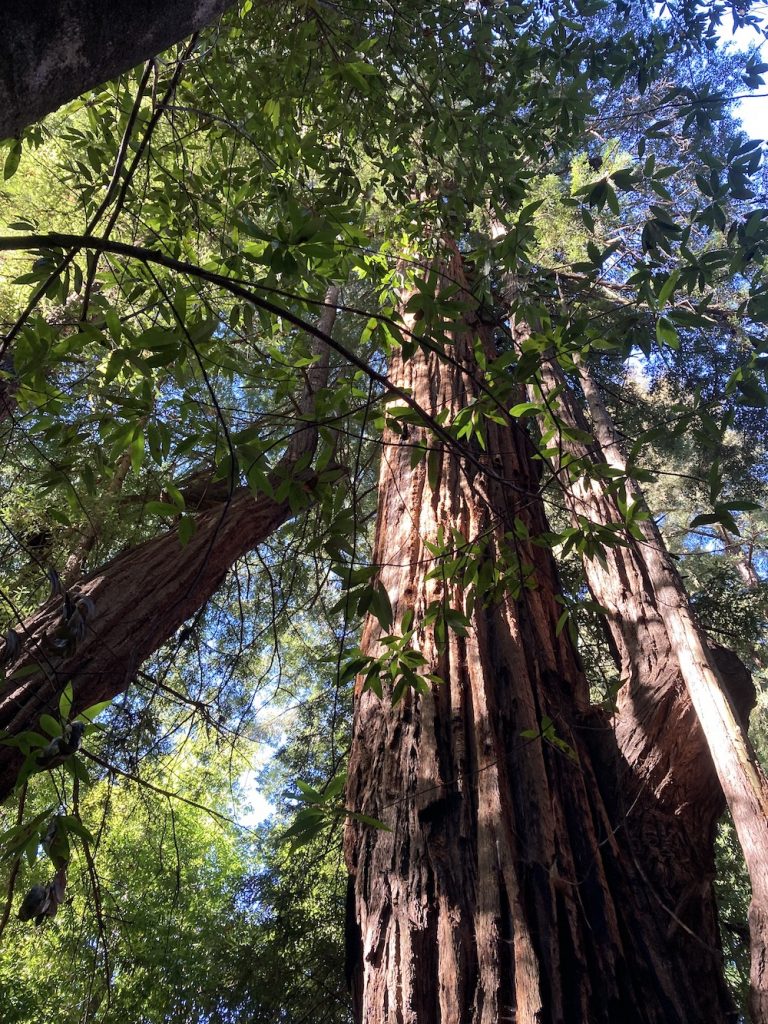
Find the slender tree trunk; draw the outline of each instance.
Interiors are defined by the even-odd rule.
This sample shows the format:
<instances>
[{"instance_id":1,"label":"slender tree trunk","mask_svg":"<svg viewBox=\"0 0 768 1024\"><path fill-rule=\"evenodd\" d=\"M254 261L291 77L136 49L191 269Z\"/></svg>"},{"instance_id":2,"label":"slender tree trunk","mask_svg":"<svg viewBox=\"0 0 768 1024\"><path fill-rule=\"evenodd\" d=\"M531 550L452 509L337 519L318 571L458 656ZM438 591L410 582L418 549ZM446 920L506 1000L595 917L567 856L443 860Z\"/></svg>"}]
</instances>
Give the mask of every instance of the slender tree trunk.
<instances>
[{"instance_id":1,"label":"slender tree trunk","mask_svg":"<svg viewBox=\"0 0 768 1024\"><path fill-rule=\"evenodd\" d=\"M623 761L606 717L589 707L587 686L567 630L557 633L559 587L551 554L538 539L547 529L529 439L518 426L487 423L485 447L473 451L490 469L484 474L449 450L411 466L413 449L428 440L421 429L384 433L375 555L381 584L390 596L397 633L407 612L415 612L415 644L443 681L422 695L409 690L394 707L387 688L381 700L370 690L357 696L347 795L348 809L382 820L389 832L350 819L344 840L350 880L348 962L356 1021L368 1024L498 1024L618 1024L726 1021L730 1004L722 980L708 853L691 846L686 826L640 786L628 805L621 784ZM395 352L389 375L434 416L447 414L447 423L479 397L470 323L455 334L452 354L463 370L421 350L406 362ZM467 636L441 632L435 610L466 607L474 580L460 560L467 547L495 589L473 601ZM362 647L372 656L384 653L378 620L367 618ZM436 551L446 543L454 552L442 572ZM457 255L449 276L466 288Z\"/></svg>"},{"instance_id":2,"label":"slender tree trunk","mask_svg":"<svg viewBox=\"0 0 768 1024\"><path fill-rule=\"evenodd\" d=\"M652 518L638 523L639 537L627 536L625 545L606 547L604 560L584 559L585 572L592 594L607 611L606 623L625 685L619 690L615 723L617 742L624 758L632 766L636 783L649 786L663 806L690 823L692 840L707 844L725 795L745 856L753 890L750 911L751 954L751 1006L754 1022L768 1022L768 788L746 733L747 716L755 700L749 673L736 655L708 640L694 622L683 584ZM625 470L612 423L592 378L582 365L579 370L597 449L578 441L565 441L562 449L592 465ZM567 470L560 474L566 500L575 519L613 527L623 521L615 496L606 485L587 478L569 480ZM542 368L541 389L552 411L567 425L587 430L587 423L559 368L552 360ZM644 504L641 490L630 482L626 489L630 499Z\"/></svg>"},{"instance_id":3,"label":"slender tree trunk","mask_svg":"<svg viewBox=\"0 0 768 1024\"><path fill-rule=\"evenodd\" d=\"M15 135L23 128L85 92L151 58L209 24L233 4L233 0L167 0L163 4L146 0L40 0L32 4L24 0L4 0L0 10L0 140Z\"/></svg>"},{"instance_id":4,"label":"slender tree trunk","mask_svg":"<svg viewBox=\"0 0 768 1024\"><path fill-rule=\"evenodd\" d=\"M733 557L736 569L745 587L751 588L759 586L761 580L754 566L752 559L752 543L748 544L745 552L743 542L733 539L726 528L721 526L718 531L723 542L726 554Z\"/></svg>"},{"instance_id":5,"label":"slender tree trunk","mask_svg":"<svg viewBox=\"0 0 768 1024\"><path fill-rule=\"evenodd\" d=\"M263 496L255 499L247 488L237 488L226 503L197 517L195 535L182 547L175 529L131 549L87 576L70 596L72 606L83 596L91 602L76 607L77 620L66 619L64 597L53 597L40 611L16 628L22 637L23 654L9 669L9 677L0 694L0 732L14 736L27 729L35 729L42 712L56 714L60 695L69 681L73 684L74 713L125 691L143 662L173 635L175 631L213 595L236 560L259 545L292 516L297 505ZM316 395L328 384L328 353L324 344L312 339L319 360L307 369L299 413L306 423L295 431L282 464L272 477L275 487L287 476L296 476L297 487L310 493L318 480L310 468L294 474L293 467L301 458L314 452L318 433L313 419ZM14 787L21 761L16 749L0 744L0 800L5 799ZM333 286L326 295L326 306L319 327L329 334L334 322L337 291ZM29 667L38 670L15 681L12 676ZM61 652L55 644L68 638L69 646Z\"/></svg>"}]
</instances>

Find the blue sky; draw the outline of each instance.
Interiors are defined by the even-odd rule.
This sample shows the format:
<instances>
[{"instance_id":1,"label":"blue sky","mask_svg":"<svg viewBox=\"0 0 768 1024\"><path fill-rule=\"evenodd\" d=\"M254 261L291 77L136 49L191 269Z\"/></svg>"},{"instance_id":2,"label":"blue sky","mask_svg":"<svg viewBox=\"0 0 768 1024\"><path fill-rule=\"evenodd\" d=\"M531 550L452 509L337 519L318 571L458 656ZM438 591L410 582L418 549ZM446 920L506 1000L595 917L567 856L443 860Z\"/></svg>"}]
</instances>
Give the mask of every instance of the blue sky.
<instances>
[{"instance_id":1,"label":"blue sky","mask_svg":"<svg viewBox=\"0 0 768 1024\"><path fill-rule=\"evenodd\" d=\"M753 96L741 100L737 107L737 112L747 133L753 138L768 139L768 83L760 90ZM721 37L725 46L735 45L738 49L747 49L759 41L759 37L752 29L741 29L734 34L725 22ZM768 63L768 41L762 41L761 52L763 62Z\"/></svg>"},{"instance_id":2,"label":"blue sky","mask_svg":"<svg viewBox=\"0 0 768 1024\"><path fill-rule=\"evenodd\" d=\"M762 139L768 138L768 95L758 95L740 101L737 111L745 130L751 138Z\"/></svg>"}]
</instances>

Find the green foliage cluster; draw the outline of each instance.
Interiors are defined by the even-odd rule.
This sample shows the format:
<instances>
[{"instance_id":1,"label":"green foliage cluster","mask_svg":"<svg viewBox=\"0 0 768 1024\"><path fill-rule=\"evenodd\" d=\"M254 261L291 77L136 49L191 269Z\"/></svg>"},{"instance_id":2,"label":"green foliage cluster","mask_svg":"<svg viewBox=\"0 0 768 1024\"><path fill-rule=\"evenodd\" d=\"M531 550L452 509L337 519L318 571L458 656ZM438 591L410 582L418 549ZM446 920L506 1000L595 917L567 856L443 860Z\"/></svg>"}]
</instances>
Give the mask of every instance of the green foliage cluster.
<instances>
[{"instance_id":1,"label":"green foliage cluster","mask_svg":"<svg viewBox=\"0 0 768 1024\"><path fill-rule=\"evenodd\" d=\"M714 34L724 6L668 3L668 19L656 19L648 4L582 0L554 4L376 3L258 5L244 0L219 26L152 65L107 84L6 146L0 209L0 313L6 337L2 381L13 407L2 442L3 628L12 631L48 597L53 580L96 568L127 548L175 529L182 559L205 500L224 510L234 489L286 499L299 516L232 571L204 610L142 669L132 692L107 711L80 751L54 772L35 771L19 794L33 860L53 813L73 822L66 901L38 930L13 918L24 886L46 883L55 860L21 861L6 831L7 921L0 956L0 998L10 1021L345 1021L348 1016L341 969L344 887L339 845L352 678L396 698L428 686L418 632L429 624L440 642L465 630L471 608L439 603L396 624L370 558L381 428L414 433L413 465L424 459L433 482L446 445L482 460L488 424L510 416L531 427L552 529L537 541L557 550L567 583L560 628L577 626L593 683L609 705L619 682L573 556L598 558L649 512L627 498L625 474L605 469L601 483L618 497L626 520L614 530L566 521L553 467L568 439L589 442L534 396L542 359L553 352L571 379L577 358L593 367L622 436L627 463L681 563L704 625L762 670L766 585L744 586L737 566L765 575L765 443L768 220L760 143L745 138L729 114L729 96L763 82L759 56L718 54ZM420 344L451 360L452 332L476 303L503 353L485 370L482 399L428 424L409 396L388 391L385 360L397 349L408 359ZM316 360L310 343L329 283L343 284L328 385L316 397L318 490L309 498L298 466L275 473L302 418L297 399ZM432 579L460 579L475 602L535 584L514 545L492 565L481 540L456 533L435 545ZM264 740L281 750L265 773L277 817L254 836L218 814ZM731 842L723 838L721 861L727 931L743 924L744 885ZM468 297L422 269L450 256L449 237L471 269ZM358 650L358 624L370 612L386 631L384 658L371 658ZM66 709L27 743L28 765L71 717ZM596 470L573 458L562 470L572 484ZM735 985L743 984L743 952L727 947ZM3 828L12 830L18 804L3 811ZM412 292L401 317L397 302L404 288ZM550 721L541 734L558 743Z\"/></svg>"}]
</instances>

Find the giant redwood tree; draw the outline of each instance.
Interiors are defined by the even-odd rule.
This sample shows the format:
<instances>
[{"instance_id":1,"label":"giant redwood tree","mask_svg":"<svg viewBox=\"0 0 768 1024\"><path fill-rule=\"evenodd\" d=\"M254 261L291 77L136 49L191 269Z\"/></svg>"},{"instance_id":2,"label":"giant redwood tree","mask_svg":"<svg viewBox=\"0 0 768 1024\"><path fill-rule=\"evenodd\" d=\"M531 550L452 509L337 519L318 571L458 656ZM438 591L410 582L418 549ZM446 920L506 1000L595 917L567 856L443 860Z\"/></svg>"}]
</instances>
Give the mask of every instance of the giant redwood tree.
<instances>
[{"instance_id":1,"label":"giant redwood tree","mask_svg":"<svg viewBox=\"0 0 768 1024\"><path fill-rule=\"evenodd\" d=\"M718 979L718 944L711 888L699 884L709 871L692 804L665 808L649 784L648 767L629 744L624 751L605 716L590 707L587 683L567 630L558 631L560 589L551 555L541 542L547 531L530 441L518 423L491 423L483 441L462 453L444 449L420 429L384 434L375 560L392 606L392 621L383 632L379 618L369 617L363 633L363 652L371 657L392 651L391 636L402 636L424 655L427 669L441 680L395 699L390 686L382 697L368 688L357 700L348 797L351 810L381 820L387 831L350 823L345 846L354 892L350 970L357 1019L367 1021L642 1021L727 1020L730 1006ZM482 395L475 353L479 326L470 313L454 330L450 364L435 355L394 360L389 373L434 416L446 409L451 422ZM459 256L442 278L468 291ZM431 447L428 459L413 467L411 453L419 444ZM447 626L467 609L466 626L452 631ZM700 748L698 773L707 772L706 751ZM392 672L396 697L400 677L396 660ZM718 800L710 774L708 800Z\"/></svg>"},{"instance_id":2,"label":"giant redwood tree","mask_svg":"<svg viewBox=\"0 0 768 1024\"><path fill-rule=\"evenodd\" d=\"M754 56L714 74L707 61L724 8L675 3L660 21L646 5L570 0L562 5L350 4L243 5L173 64L160 60L62 112L36 163L13 147L6 162L12 235L3 234L3 474L13 500L2 513L9 541L0 721L0 794L18 794L19 820L6 838L14 857L50 841L46 812L24 821L25 803L68 769L55 800L75 809L83 785L71 720L90 706L127 692L136 675L194 614L196 627L228 581L239 591L242 558L257 549L277 608L275 574L288 559L314 566L319 581L306 613L330 606L334 685L356 678L347 785L305 790L304 823L346 819L348 973L356 1022L724 1022L731 1017L714 903L712 830L728 782L711 769L712 724L680 659L676 630L688 606L650 526L634 522L626 465L602 468L600 415L580 420L549 351L554 338L516 337L496 286L523 281L526 323L549 322L554 302L581 310L562 350L627 356L624 309L637 307L652 322L662 351L682 328L710 323L714 290L735 279L749 343L737 371L745 396L759 391L768 297L759 272L768 247L768 214L750 203L762 153L732 126L712 127L741 75L753 87L763 72ZM579 529L607 545L586 575L608 614L626 682L613 711L594 704L568 614L578 595L563 593L553 552ZM540 265L536 239L552 225L551 195L565 181L579 228L556 231L556 259L568 266L568 288L553 296L551 267ZM564 476L568 456L612 489L567 487L562 501L578 527L560 528L546 512L548 474ZM765 1021L765 922L753 913L753 1013ZM669 159L667 132L696 130L702 157L677 166ZM366 533L370 451L378 452L377 516L370 558ZM525 425L534 412L554 415L555 450ZM748 854L759 912L765 871L759 839ZM611 319L603 297L609 286L623 314L599 337L591 325ZM89 725L85 753L104 772L110 765ZM47 161L69 190L55 207ZM221 624L206 636L209 649L232 640ZM487 239L489 213L505 223L503 238ZM616 241L633 232L640 242L628 256ZM526 402L526 386L539 382L545 401ZM289 556L272 547L278 534L292 539ZM349 642L363 616L360 647Z\"/></svg>"}]
</instances>

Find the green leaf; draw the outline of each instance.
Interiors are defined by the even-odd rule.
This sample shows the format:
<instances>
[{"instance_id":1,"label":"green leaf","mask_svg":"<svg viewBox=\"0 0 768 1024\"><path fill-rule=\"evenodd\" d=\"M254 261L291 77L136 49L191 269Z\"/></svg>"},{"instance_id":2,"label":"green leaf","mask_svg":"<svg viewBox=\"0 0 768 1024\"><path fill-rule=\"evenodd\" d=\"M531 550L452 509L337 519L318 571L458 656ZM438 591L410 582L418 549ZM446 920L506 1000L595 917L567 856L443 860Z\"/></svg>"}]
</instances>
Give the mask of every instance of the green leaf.
<instances>
[{"instance_id":1,"label":"green leaf","mask_svg":"<svg viewBox=\"0 0 768 1024\"><path fill-rule=\"evenodd\" d=\"M296 784L300 792L300 799L307 803L321 803L325 801L326 797L309 784L297 779Z\"/></svg>"},{"instance_id":2,"label":"green leaf","mask_svg":"<svg viewBox=\"0 0 768 1024\"><path fill-rule=\"evenodd\" d=\"M347 780L347 773L341 773L331 780L325 788L324 793L326 800L331 800L344 792Z\"/></svg>"},{"instance_id":3,"label":"green leaf","mask_svg":"<svg viewBox=\"0 0 768 1024\"><path fill-rule=\"evenodd\" d=\"M63 766L72 777L87 787L91 785L91 777L85 765L80 758L74 757L70 757L64 762Z\"/></svg>"},{"instance_id":4,"label":"green leaf","mask_svg":"<svg viewBox=\"0 0 768 1024\"><path fill-rule=\"evenodd\" d=\"M679 276L679 271L675 269L669 276L659 292L658 299L658 303L660 307L663 307L671 297L675 289Z\"/></svg>"},{"instance_id":5,"label":"green leaf","mask_svg":"<svg viewBox=\"0 0 768 1024\"><path fill-rule=\"evenodd\" d=\"M438 448L430 448L427 459L427 474L429 487L433 492L437 490L439 486L442 463L442 451Z\"/></svg>"},{"instance_id":6,"label":"green leaf","mask_svg":"<svg viewBox=\"0 0 768 1024\"><path fill-rule=\"evenodd\" d=\"M107 384L114 380L118 374L124 367L126 361L127 355L123 350L117 349L109 357L104 375L104 382Z\"/></svg>"},{"instance_id":7,"label":"green leaf","mask_svg":"<svg viewBox=\"0 0 768 1024\"><path fill-rule=\"evenodd\" d=\"M9 180L17 171L20 161L22 153L22 145L20 141L15 141L11 147L5 161L3 174L4 180Z\"/></svg>"},{"instance_id":8,"label":"green leaf","mask_svg":"<svg viewBox=\"0 0 768 1024\"><path fill-rule=\"evenodd\" d=\"M143 463L145 441L143 432L139 432L130 445L130 451L131 467L133 472L138 474Z\"/></svg>"},{"instance_id":9,"label":"green leaf","mask_svg":"<svg viewBox=\"0 0 768 1024\"><path fill-rule=\"evenodd\" d=\"M676 329L669 319L665 317L659 317L656 324L656 336L660 345L664 345L675 350L679 348L679 340Z\"/></svg>"},{"instance_id":10,"label":"green leaf","mask_svg":"<svg viewBox=\"0 0 768 1024\"><path fill-rule=\"evenodd\" d=\"M387 591L380 583L376 583L373 590L373 594L370 607L370 611L379 622L383 631L386 633L391 629L393 622L393 611Z\"/></svg>"},{"instance_id":11,"label":"green leaf","mask_svg":"<svg viewBox=\"0 0 768 1024\"><path fill-rule=\"evenodd\" d=\"M61 723L48 714L42 714L39 721L40 728L52 738L62 736L63 730Z\"/></svg>"},{"instance_id":12,"label":"green leaf","mask_svg":"<svg viewBox=\"0 0 768 1024\"><path fill-rule=\"evenodd\" d=\"M104 710L110 706L112 702L110 699L105 701L99 702L87 708L77 716L77 721L82 721L88 723L92 723L97 716Z\"/></svg>"},{"instance_id":13,"label":"green leaf","mask_svg":"<svg viewBox=\"0 0 768 1024\"><path fill-rule=\"evenodd\" d=\"M515 405L509 409L509 415L514 418L520 418L527 415L536 415L542 411L542 406L538 404L530 402L524 402Z\"/></svg>"},{"instance_id":14,"label":"green leaf","mask_svg":"<svg viewBox=\"0 0 768 1024\"><path fill-rule=\"evenodd\" d=\"M716 506L716 510L712 513L704 514L695 516L689 524L689 529L694 529L700 526L718 524L722 525L731 532L738 536L740 532L736 523L729 511L721 506Z\"/></svg>"},{"instance_id":15,"label":"green leaf","mask_svg":"<svg viewBox=\"0 0 768 1024\"><path fill-rule=\"evenodd\" d=\"M178 527L178 535L181 545L185 546L195 534L197 527L194 517L190 515L182 515L179 520Z\"/></svg>"},{"instance_id":16,"label":"green leaf","mask_svg":"<svg viewBox=\"0 0 768 1024\"><path fill-rule=\"evenodd\" d=\"M327 826L329 822L325 810L318 807L308 807L299 811L292 824L282 835L282 841L291 840L291 847L295 849L307 844L320 834Z\"/></svg>"},{"instance_id":17,"label":"green leaf","mask_svg":"<svg viewBox=\"0 0 768 1024\"><path fill-rule=\"evenodd\" d=\"M70 680L66 685L60 696L58 708L60 719L64 722L68 721L73 701L73 686Z\"/></svg>"},{"instance_id":18,"label":"green leaf","mask_svg":"<svg viewBox=\"0 0 768 1024\"><path fill-rule=\"evenodd\" d=\"M144 509L147 513L164 516L170 516L174 517L178 515L179 511L178 507L172 504L153 500L148 502L144 505Z\"/></svg>"},{"instance_id":19,"label":"green leaf","mask_svg":"<svg viewBox=\"0 0 768 1024\"><path fill-rule=\"evenodd\" d=\"M166 482L164 489L165 492L179 511L183 511L186 503L183 495L179 489L171 482Z\"/></svg>"},{"instance_id":20,"label":"green leaf","mask_svg":"<svg viewBox=\"0 0 768 1024\"><path fill-rule=\"evenodd\" d=\"M366 815L359 812L347 811L347 817L380 831L392 831L390 827L378 819Z\"/></svg>"},{"instance_id":21,"label":"green leaf","mask_svg":"<svg viewBox=\"0 0 768 1024\"><path fill-rule=\"evenodd\" d=\"M731 511L756 511L762 508L760 504L750 500L742 499L728 499L721 502L718 507L723 507Z\"/></svg>"},{"instance_id":22,"label":"green leaf","mask_svg":"<svg viewBox=\"0 0 768 1024\"><path fill-rule=\"evenodd\" d=\"M3 745L13 747L24 750L27 750L45 747L48 743L50 739L43 735L30 730L26 730L15 736L5 736L0 741Z\"/></svg>"},{"instance_id":23,"label":"green leaf","mask_svg":"<svg viewBox=\"0 0 768 1024\"><path fill-rule=\"evenodd\" d=\"M446 623L451 630L459 636L464 637L468 635L468 630L471 624L468 618L461 610L453 608L446 608L444 611L444 618Z\"/></svg>"},{"instance_id":24,"label":"green leaf","mask_svg":"<svg viewBox=\"0 0 768 1024\"><path fill-rule=\"evenodd\" d=\"M63 815L60 819L60 827L62 826L68 831L76 835L87 843L94 844L94 836L82 823L78 818L73 815Z\"/></svg>"}]
</instances>

